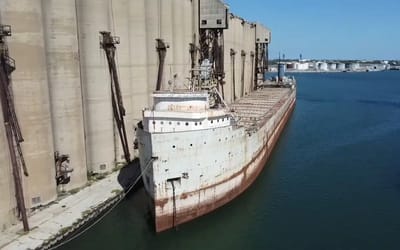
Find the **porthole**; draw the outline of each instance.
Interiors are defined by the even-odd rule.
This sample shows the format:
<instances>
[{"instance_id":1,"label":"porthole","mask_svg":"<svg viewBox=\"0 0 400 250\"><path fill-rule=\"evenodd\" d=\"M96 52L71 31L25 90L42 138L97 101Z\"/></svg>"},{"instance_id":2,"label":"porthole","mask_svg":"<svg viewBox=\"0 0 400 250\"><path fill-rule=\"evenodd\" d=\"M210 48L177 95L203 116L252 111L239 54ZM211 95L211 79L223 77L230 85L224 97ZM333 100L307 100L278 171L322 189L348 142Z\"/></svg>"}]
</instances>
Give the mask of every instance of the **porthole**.
<instances>
[{"instance_id":1,"label":"porthole","mask_svg":"<svg viewBox=\"0 0 400 250\"><path fill-rule=\"evenodd\" d=\"M175 144L174 146L173 144L172 148L176 148Z\"/></svg>"},{"instance_id":2,"label":"porthole","mask_svg":"<svg viewBox=\"0 0 400 250\"><path fill-rule=\"evenodd\" d=\"M169 122L169 125L172 125L172 122Z\"/></svg>"},{"instance_id":3,"label":"porthole","mask_svg":"<svg viewBox=\"0 0 400 250\"><path fill-rule=\"evenodd\" d=\"M157 123L154 121L151 123L154 125Z\"/></svg>"},{"instance_id":4,"label":"porthole","mask_svg":"<svg viewBox=\"0 0 400 250\"><path fill-rule=\"evenodd\" d=\"M177 125L180 125L180 122L177 122Z\"/></svg>"},{"instance_id":5,"label":"porthole","mask_svg":"<svg viewBox=\"0 0 400 250\"><path fill-rule=\"evenodd\" d=\"M187 122L184 124L187 126L190 124Z\"/></svg>"},{"instance_id":6,"label":"porthole","mask_svg":"<svg viewBox=\"0 0 400 250\"><path fill-rule=\"evenodd\" d=\"M213 120L211 120L211 123L213 123Z\"/></svg>"},{"instance_id":7,"label":"porthole","mask_svg":"<svg viewBox=\"0 0 400 250\"><path fill-rule=\"evenodd\" d=\"M199 125L202 125L202 122L200 122Z\"/></svg>"},{"instance_id":8,"label":"porthole","mask_svg":"<svg viewBox=\"0 0 400 250\"><path fill-rule=\"evenodd\" d=\"M194 146L192 145L194 144L190 144L190 147Z\"/></svg>"},{"instance_id":9,"label":"porthole","mask_svg":"<svg viewBox=\"0 0 400 250\"><path fill-rule=\"evenodd\" d=\"M163 123L165 122L161 121L161 125L165 124Z\"/></svg>"},{"instance_id":10,"label":"porthole","mask_svg":"<svg viewBox=\"0 0 400 250\"><path fill-rule=\"evenodd\" d=\"M195 122L195 126L199 125L197 124L199 123Z\"/></svg>"}]
</instances>

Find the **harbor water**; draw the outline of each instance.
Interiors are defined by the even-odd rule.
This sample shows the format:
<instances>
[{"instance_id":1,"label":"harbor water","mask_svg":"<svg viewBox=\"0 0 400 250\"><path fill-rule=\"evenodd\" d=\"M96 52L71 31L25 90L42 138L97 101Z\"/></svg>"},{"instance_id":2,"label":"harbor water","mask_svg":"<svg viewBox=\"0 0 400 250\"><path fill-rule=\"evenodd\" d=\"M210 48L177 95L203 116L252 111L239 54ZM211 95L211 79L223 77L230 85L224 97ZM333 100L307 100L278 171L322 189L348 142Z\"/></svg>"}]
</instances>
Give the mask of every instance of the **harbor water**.
<instances>
[{"instance_id":1,"label":"harbor water","mask_svg":"<svg viewBox=\"0 0 400 250\"><path fill-rule=\"evenodd\" d=\"M58 249L192 249L339 249L400 249L400 71L384 72L354 73L321 73L295 74L298 84L297 105L265 169L256 181L246 192L229 204L206 216L160 234L155 234L145 203L146 196L143 188L131 194L114 210L101 221L80 237L64 245Z\"/></svg>"}]
</instances>

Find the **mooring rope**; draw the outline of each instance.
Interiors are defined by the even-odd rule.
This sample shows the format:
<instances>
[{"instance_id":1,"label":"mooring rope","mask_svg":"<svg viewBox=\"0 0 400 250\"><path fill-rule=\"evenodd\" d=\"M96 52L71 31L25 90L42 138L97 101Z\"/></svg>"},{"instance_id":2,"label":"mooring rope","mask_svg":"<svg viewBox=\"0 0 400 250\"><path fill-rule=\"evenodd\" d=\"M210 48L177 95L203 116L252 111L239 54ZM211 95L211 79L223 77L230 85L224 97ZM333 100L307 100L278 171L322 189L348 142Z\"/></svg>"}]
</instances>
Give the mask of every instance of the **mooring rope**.
<instances>
[{"instance_id":1,"label":"mooring rope","mask_svg":"<svg viewBox=\"0 0 400 250\"><path fill-rule=\"evenodd\" d=\"M86 228L72 237L56 245L49 248L47 249L52 250L53 250L64 245L81 236L82 235L98 223L115 208L117 207L126 196L133 188L136 184L142 177L143 175L147 170L150 165L155 159L156 158L151 158L148 162L145 167L141 173L134 182L127 190L117 202L109 209L102 215L99 217L91 224Z\"/></svg>"}]
</instances>

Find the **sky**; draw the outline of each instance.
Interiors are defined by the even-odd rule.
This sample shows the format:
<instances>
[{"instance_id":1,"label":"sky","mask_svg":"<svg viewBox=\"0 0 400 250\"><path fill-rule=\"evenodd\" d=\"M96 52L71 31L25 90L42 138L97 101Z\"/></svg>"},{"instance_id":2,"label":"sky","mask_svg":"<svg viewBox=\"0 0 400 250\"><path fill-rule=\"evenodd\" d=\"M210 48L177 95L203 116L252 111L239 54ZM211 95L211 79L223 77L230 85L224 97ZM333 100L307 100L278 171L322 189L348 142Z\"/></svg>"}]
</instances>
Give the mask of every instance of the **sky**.
<instances>
[{"instance_id":1,"label":"sky","mask_svg":"<svg viewBox=\"0 0 400 250\"><path fill-rule=\"evenodd\" d=\"M279 52L287 58L299 58L300 53L304 59L347 59L370 60L400 60L400 0L296 0L224 0L229 6L231 12L250 21L256 21L260 22L272 30L272 40L270 46L269 55L270 59L278 58Z\"/></svg>"}]
</instances>

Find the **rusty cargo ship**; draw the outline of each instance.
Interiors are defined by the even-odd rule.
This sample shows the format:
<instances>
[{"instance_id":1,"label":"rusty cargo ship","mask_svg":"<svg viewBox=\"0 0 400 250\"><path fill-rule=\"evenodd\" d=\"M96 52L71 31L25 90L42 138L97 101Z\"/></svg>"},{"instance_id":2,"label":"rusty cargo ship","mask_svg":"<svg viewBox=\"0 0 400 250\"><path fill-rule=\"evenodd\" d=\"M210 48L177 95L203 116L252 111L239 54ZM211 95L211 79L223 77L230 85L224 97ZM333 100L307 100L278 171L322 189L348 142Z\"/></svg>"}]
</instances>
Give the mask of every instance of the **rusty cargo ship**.
<instances>
[{"instance_id":1,"label":"rusty cargo ship","mask_svg":"<svg viewBox=\"0 0 400 250\"><path fill-rule=\"evenodd\" d=\"M198 16L199 34L199 41L189 47L192 59L191 76L187 89L182 90L174 89L174 80L167 81L171 86L162 88L162 75L165 55L168 47L158 38L159 68L156 89L152 96L152 107L143 111L142 121L138 123L137 137L142 175L145 188L150 198L150 208L154 218L156 232L164 231L208 213L226 204L239 195L251 185L263 169L275 145L295 106L296 100L296 87L294 79L284 78L279 73L279 78L271 85L264 79L268 68L268 45L271 39L271 32L261 24L252 23L249 27L254 29L254 46L251 55L253 77L246 84L251 85L251 91L241 94L238 100L235 94L234 68L235 62L234 57L237 52L233 49L224 49L224 30L228 28L228 21L233 18L225 4L219 0L199 0ZM230 54L232 76L230 85L226 84L224 67L225 63L224 54ZM224 99L224 88L232 87L232 102L227 104ZM242 50L242 84L244 85L244 72L246 52Z\"/></svg>"},{"instance_id":2,"label":"rusty cargo ship","mask_svg":"<svg viewBox=\"0 0 400 250\"><path fill-rule=\"evenodd\" d=\"M239 195L251 185L264 167L277 141L295 106L296 100L296 88L294 84L287 87L272 88L268 87L262 87L226 107L211 108L208 91L182 91L166 92L161 91L153 93L154 103L153 109L143 111L143 119L138 130L138 137L140 158L145 188L152 200L152 210L155 220L155 227L157 232L171 228L210 212L227 203Z\"/></svg>"}]
</instances>

